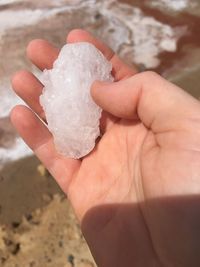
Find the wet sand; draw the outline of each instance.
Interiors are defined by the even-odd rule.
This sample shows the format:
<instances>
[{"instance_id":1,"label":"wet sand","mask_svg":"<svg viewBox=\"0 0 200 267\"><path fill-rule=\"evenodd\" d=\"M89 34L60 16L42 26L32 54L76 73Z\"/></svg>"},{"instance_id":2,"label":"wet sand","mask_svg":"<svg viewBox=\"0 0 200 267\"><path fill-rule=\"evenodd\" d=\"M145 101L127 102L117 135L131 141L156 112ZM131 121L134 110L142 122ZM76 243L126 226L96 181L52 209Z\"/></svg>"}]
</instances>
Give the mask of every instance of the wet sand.
<instances>
[{"instance_id":1,"label":"wet sand","mask_svg":"<svg viewBox=\"0 0 200 267\"><path fill-rule=\"evenodd\" d=\"M143 0L139 1L131 0L120 0L120 2L131 4L135 6L140 7L145 14L149 16L153 16L157 20L167 24L174 28L178 27L182 27L187 29L185 34L182 35L178 42L177 50L174 52L164 52L160 53L159 58L161 63L158 67L153 70L159 73L184 89L194 96L198 98L200 97L200 89L196 85L199 80L200 66L200 26L199 28L200 20L200 2L196 1L198 7L191 9L181 10L181 12L173 12L164 8L165 7L157 9L158 8L153 7L148 3L152 2Z\"/></svg>"}]
</instances>

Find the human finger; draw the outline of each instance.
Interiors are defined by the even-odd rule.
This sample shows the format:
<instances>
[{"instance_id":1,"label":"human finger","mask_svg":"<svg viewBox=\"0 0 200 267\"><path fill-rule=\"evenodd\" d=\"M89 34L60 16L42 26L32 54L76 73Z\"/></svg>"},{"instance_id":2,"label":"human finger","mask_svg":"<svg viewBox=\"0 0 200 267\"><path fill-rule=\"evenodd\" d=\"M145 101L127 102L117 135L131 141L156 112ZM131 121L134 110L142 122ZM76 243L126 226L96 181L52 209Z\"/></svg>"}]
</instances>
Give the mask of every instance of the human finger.
<instances>
[{"instance_id":1,"label":"human finger","mask_svg":"<svg viewBox=\"0 0 200 267\"><path fill-rule=\"evenodd\" d=\"M40 39L36 39L32 41L31 41L28 46L27 49L27 56L33 63L35 65L41 70L47 69L51 69L55 60L57 59L59 53L59 49L54 46L47 41L45 40Z\"/></svg>"},{"instance_id":2,"label":"human finger","mask_svg":"<svg viewBox=\"0 0 200 267\"><path fill-rule=\"evenodd\" d=\"M23 70L25 71L20 71L15 74L12 79L12 86L17 95L22 99L23 99L26 104L36 113L43 119L45 119L45 115L43 110L39 102L39 98L42 92L43 86L41 82L31 73L27 71Z\"/></svg>"},{"instance_id":3,"label":"human finger","mask_svg":"<svg viewBox=\"0 0 200 267\"><path fill-rule=\"evenodd\" d=\"M137 74L130 78L125 80L113 83L109 83L95 82L91 89L92 96L96 103L106 111L119 118L132 119L139 118L147 128L151 128L155 132L165 131L178 128L177 122L181 118L199 118L200 110L199 102L180 88L169 82L154 72L145 72L143 73Z\"/></svg>"},{"instance_id":4,"label":"human finger","mask_svg":"<svg viewBox=\"0 0 200 267\"><path fill-rule=\"evenodd\" d=\"M24 106L16 106L11 113L11 120L13 124L21 136L27 144L34 152L36 155L42 162L56 180L59 185L64 192L67 193L70 183L72 180L80 165L80 161L78 160L66 158L58 153L55 148L52 135L42 121L37 118L37 117L31 110Z\"/></svg>"}]
</instances>

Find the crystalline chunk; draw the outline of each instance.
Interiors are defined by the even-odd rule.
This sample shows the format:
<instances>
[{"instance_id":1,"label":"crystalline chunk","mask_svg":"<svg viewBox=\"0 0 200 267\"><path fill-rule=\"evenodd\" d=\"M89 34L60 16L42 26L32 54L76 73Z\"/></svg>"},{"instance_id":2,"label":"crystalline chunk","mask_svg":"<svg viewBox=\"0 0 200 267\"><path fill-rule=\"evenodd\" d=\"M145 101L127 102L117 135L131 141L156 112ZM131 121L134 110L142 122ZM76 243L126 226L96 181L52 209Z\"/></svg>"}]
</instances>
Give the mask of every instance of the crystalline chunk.
<instances>
[{"instance_id":1,"label":"crystalline chunk","mask_svg":"<svg viewBox=\"0 0 200 267\"><path fill-rule=\"evenodd\" d=\"M101 116L101 108L95 104L90 95L90 87L95 80L106 81L113 81L111 73L112 67L111 63L106 60L102 53L91 44L83 42L81 43L67 44L62 49L51 70L45 70L42 75L41 79L44 85L43 93L40 97L40 102L45 112L49 130L50 130L53 135L55 145L59 153L72 158L80 158L86 155L94 148L96 138L100 135L99 126L99 120Z\"/></svg>"}]
</instances>

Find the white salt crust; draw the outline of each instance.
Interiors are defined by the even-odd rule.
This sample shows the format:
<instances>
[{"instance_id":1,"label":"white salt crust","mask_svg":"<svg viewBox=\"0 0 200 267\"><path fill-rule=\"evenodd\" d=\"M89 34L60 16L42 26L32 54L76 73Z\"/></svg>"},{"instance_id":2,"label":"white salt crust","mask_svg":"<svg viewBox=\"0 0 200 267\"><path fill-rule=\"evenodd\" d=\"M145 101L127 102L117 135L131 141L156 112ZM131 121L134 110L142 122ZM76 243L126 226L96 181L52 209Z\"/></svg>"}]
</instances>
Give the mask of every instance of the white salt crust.
<instances>
[{"instance_id":1,"label":"white salt crust","mask_svg":"<svg viewBox=\"0 0 200 267\"><path fill-rule=\"evenodd\" d=\"M112 64L104 57L102 53L91 44L83 42L81 43L67 44L62 49L51 70L45 70L42 75L41 79L44 85L43 93L40 97L40 102L45 112L49 130L50 130L53 135L55 144L57 151L67 157L78 159L86 155L94 149L96 138L100 135L99 124L99 120L101 116L101 108L96 105L92 99L90 92L91 85L95 80L104 81L113 81L113 78L111 74L112 68Z\"/></svg>"}]
</instances>

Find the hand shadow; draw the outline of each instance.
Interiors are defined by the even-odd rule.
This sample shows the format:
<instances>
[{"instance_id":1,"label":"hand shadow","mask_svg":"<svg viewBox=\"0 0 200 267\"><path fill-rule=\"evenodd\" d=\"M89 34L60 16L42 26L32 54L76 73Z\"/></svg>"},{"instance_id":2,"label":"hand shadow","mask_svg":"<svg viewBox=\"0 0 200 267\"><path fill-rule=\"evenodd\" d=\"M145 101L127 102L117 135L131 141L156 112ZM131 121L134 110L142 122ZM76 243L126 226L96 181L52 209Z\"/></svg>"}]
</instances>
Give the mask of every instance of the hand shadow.
<instances>
[{"instance_id":1,"label":"hand shadow","mask_svg":"<svg viewBox=\"0 0 200 267\"><path fill-rule=\"evenodd\" d=\"M149 200L138 204L112 204L97 206L88 211L82 222L82 228L93 255L97 261L99 267L155 267L159 266L170 267L200 267L200 196L194 196L173 197L166 197Z\"/></svg>"}]
</instances>

